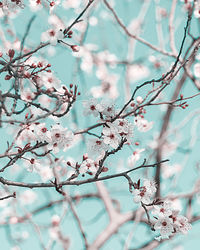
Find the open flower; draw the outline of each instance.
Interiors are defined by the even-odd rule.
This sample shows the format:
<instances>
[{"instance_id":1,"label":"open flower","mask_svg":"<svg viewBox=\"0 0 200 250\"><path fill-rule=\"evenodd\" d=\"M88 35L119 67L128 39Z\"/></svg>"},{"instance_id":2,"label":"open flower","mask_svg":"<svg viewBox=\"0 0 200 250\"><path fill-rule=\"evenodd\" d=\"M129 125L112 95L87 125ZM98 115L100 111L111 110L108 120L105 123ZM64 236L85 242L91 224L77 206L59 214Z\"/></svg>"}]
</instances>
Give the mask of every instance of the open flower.
<instances>
[{"instance_id":1,"label":"open flower","mask_svg":"<svg viewBox=\"0 0 200 250\"><path fill-rule=\"evenodd\" d=\"M87 158L88 159L84 160L80 166L79 170L80 174L83 174L89 172L93 174L95 174L96 173L98 168L96 167L98 166L96 162L94 160Z\"/></svg>"},{"instance_id":2,"label":"open flower","mask_svg":"<svg viewBox=\"0 0 200 250\"><path fill-rule=\"evenodd\" d=\"M84 109L83 114L86 116L92 114L96 117L99 115L99 110L98 112L96 105L97 107L97 100L95 99L91 99L88 101L84 101L83 104Z\"/></svg>"},{"instance_id":3,"label":"open flower","mask_svg":"<svg viewBox=\"0 0 200 250\"><path fill-rule=\"evenodd\" d=\"M152 211L152 214L157 215L159 217L163 216L163 217L172 215L172 204L170 202L166 201L161 205L155 205L154 208L156 210Z\"/></svg>"},{"instance_id":4,"label":"open flower","mask_svg":"<svg viewBox=\"0 0 200 250\"><path fill-rule=\"evenodd\" d=\"M41 165L39 160L32 158L31 159L26 161L26 165L27 171L32 172L39 172Z\"/></svg>"},{"instance_id":5,"label":"open flower","mask_svg":"<svg viewBox=\"0 0 200 250\"><path fill-rule=\"evenodd\" d=\"M37 140L42 142L47 141L51 140L50 139L51 134L50 133L47 128L45 123L42 123L40 124L36 126L35 125L36 138Z\"/></svg>"},{"instance_id":6,"label":"open flower","mask_svg":"<svg viewBox=\"0 0 200 250\"><path fill-rule=\"evenodd\" d=\"M174 230L173 223L172 219L166 216L162 217L159 217L156 223L155 222L154 228L155 230L159 230L160 232L161 238L167 238L172 234Z\"/></svg>"},{"instance_id":7,"label":"open flower","mask_svg":"<svg viewBox=\"0 0 200 250\"><path fill-rule=\"evenodd\" d=\"M41 41L44 42L49 42L51 45L56 46L59 40L61 40L65 37L64 36L62 29L57 30L55 29L51 29L47 30L48 31L42 33L41 37Z\"/></svg>"},{"instance_id":8,"label":"open flower","mask_svg":"<svg viewBox=\"0 0 200 250\"><path fill-rule=\"evenodd\" d=\"M180 214L177 218L175 223L176 227L176 231L181 233L183 234L187 234L188 232L191 228L191 224L189 223L187 218L181 215Z\"/></svg>"},{"instance_id":9,"label":"open flower","mask_svg":"<svg viewBox=\"0 0 200 250\"><path fill-rule=\"evenodd\" d=\"M133 193L134 197L134 201L137 203L139 202L143 202L145 204L149 204L151 203L151 199L155 193L156 191L156 185L154 181L145 179L143 181L143 186L139 186L139 187L134 189Z\"/></svg>"},{"instance_id":10,"label":"open flower","mask_svg":"<svg viewBox=\"0 0 200 250\"><path fill-rule=\"evenodd\" d=\"M49 137L48 142L49 144L47 145L48 149L52 149L55 153L59 152L60 149L63 149L64 151L69 147L73 140L74 136L74 134L66 128L65 129L59 125L58 124L54 126L53 126L51 130L50 131L50 139Z\"/></svg>"},{"instance_id":11,"label":"open flower","mask_svg":"<svg viewBox=\"0 0 200 250\"><path fill-rule=\"evenodd\" d=\"M115 149L119 146L120 140L120 138L118 132L115 127L111 126L113 125L109 123L109 124L107 125L111 127L104 127L102 132L103 134L103 142L108 145L109 145Z\"/></svg>"}]
</instances>

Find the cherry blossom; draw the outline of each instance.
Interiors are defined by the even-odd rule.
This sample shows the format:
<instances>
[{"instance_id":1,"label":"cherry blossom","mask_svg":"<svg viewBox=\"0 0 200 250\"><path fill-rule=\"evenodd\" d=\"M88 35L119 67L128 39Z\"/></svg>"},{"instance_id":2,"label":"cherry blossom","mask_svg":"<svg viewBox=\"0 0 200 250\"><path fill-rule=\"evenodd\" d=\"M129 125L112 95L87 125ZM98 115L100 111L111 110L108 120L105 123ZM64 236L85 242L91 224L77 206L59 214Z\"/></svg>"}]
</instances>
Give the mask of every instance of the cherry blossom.
<instances>
[{"instance_id":1,"label":"cherry blossom","mask_svg":"<svg viewBox=\"0 0 200 250\"><path fill-rule=\"evenodd\" d=\"M109 145L114 148L116 149L119 145L120 141L120 139L117 129L110 123L106 124L109 126L105 126L102 131L103 135L103 142L108 145Z\"/></svg>"},{"instance_id":2,"label":"cherry blossom","mask_svg":"<svg viewBox=\"0 0 200 250\"><path fill-rule=\"evenodd\" d=\"M156 185L153 181L145 179L143 181L144 185L136 188L135 188L133 192L134 200L137 203L141 202L145 204L149 204L151 203L151 199L155 193L156 191Z\"/></svg>"},{"instance_id":3,"label":"cherry blossom","mask_svg":"<svg viewBox=\"0 0 200 250\"><path fill-rule=\"evenodd\" d=\"M194 66L194 75L198 78L200 78L200 63L196 63Z\"/></svg>"},{"instance_id":4,"label":"cherry blossom","mask_svg":"<svg viewBox=\"0 0 200 250\"><path fill-rule=\"evenodd\" d=\"M26 161L25 164L25 168L26 166L27 171L31 172L35 172L37 173L39 172L41 167L42 167L40 161L38 159L32 158L31 159Z\"/></svg>"},{"instance_id":5,"label":"cherry blossom","mask_svg":"<svg viewBox=\"0 0 200 250\"><path fill-rule=\"evenodd\" d=\"M153 124L153 122L149 122L145 119L144 118L136 117L135 119L135 123L137 127L138 131L142 132L146 132L150 130L152 128Z\"/></svg>"},{"instance_id":6,"label":"cherry blossom","mask_svg":"<svg viewBox=\"0 0 200 250\"><path fill-rule=\"evenodd\" d=\"M36 137L38 141L44 142L45 141L49 141L50 139L51 134L48 130L45 123L42 123L40 124L35 127L35 133L37 137Z\"/></svg>"},{"instance_id":7,"label":"cherry blossom","mask_svg":"<svg viewBox=\"0 0 200 250\"><path fill-rule=\"evenodd\" d=\"M66 128L63 128L61 125L57 124L53 126L52 127L50 131L50 137L48 140L48 146L47 144L48 149L53 150L53 152L58 153L60 149L63 149L65 151L71 144L73 140L74 136L74 135L71 131Z\"/></svg>"},{"instance_id":8,"label":"cherry blossom","mask_svg":"<svg viewBox=\"0 0 200 250\"><path fill-rule=\"evenodd\" d=\"M140 159L141 155L141 153L145 151L144 147L143 149L136 149L131 156L129 156L127 160L128 166L132 167L133 166L134 166L136 162Z\"/></svg>"},{"instance_id":9,"label":"cherry blossom","mask_svg":"<svg viewBox=\"0 0 200 250\"><path fill-rule=\"evenodd\" d=\"M93 114L96 118L99 114L99 110L98 112L96 105L97 107L97 100L95 99L91 99L88 101L84 101L83 104L84 109L83 114L87 116L88 115Z\"/></svg>"},{"instance_id":10,"label":"cherry blossom","mask_svg":"<svg viewBox=\"0 0 200 250\"><path fill-rule=\"evenodd\" d=\"M163 217L170 216L172 213L172 203L171 203L168 201L164 201L162 205L155 205L154 208L156 210L152 211L153 216L154 215L157 215L159 217L165 216Z\"/></svg>"},{"instance_id":11,"label":"cherry blossom","mask_svg":"<svg viewBox=\"0 0 200 250\"><path fill-rule=\"evenodd\" d=\"M106 116L106 118L111 118L115 116L116 112L115 107L113 103L109 101L102 100L101 103L97 104L97 106L96 107L99 112Z\"/></svg>"},{"instance_id":12,"label":"cherry blossom","mask_svg":"<svg viewBox=\"0 0 200 250\"><path fill-rule=\"evenodd\" d=\"M162 216L161 218L160 216L154 226L155 231L156 230L159 230L161 237L162 238L168 238L174 231L173 223L172 219L166 216Z\"/></svg>"},{"instance_id":13,"label":"cherry blossom","mask_svg":"<svg viewBox=\"0 0 200 250\"><path fill-rule=\"evenodd\" d=\"M177 232L179 232L183 234L187 234L190 229L192 228L190 223L188 223L188 219L184 216L180 215L177 217L177 219L175 223Z\"/></svg>"},{"instance_id":14,"label":"cherry blossom","mask_svg":"<svg viewBox=\"0 0 200 250\"><path fill-rule=\"evenodd\" d=\"M35 95L33 91L30 89L28 88L21 91L21 99L27 102L32 102L35 97Z\"/></svg>"},{"instance_id":15,"label":"cherry blossom","mask_svg":"<svg viewBox=\"0 0 200 250\"><path fill-rule=\"evenodd\" d=\"M29 205L35 202L37 198L37 195L34 191L30 190L25 190L22 194L21 192L20 198L19 196L20 202L24 205Z\"/></svg>"},{"instance_id":16,"label":"cherry blossom","mask_svg":"<svg viewBox=\"0 0 200 250\"><path fill-rule=\"evenodd\" d=\"M104 143L102 139L94 138L90 138L87 143L89 151L90 151L94 154L100 154L105 152L109 148L107 144Z\"/></svg>"},{"instance_id":17,"label":"cherry blossom","mask_svg":"<svg viewBox=\"0 0 200 250\"><path fill-rule=\"evenodd\" d=\"M42 33L41 37L41 41L44 42L51 42L49 43L53 46L56 46L59 40L61 40L65 37L64 36L62 29L54 30L55 29L51 29L47 30L48 31Z\"/></svg>"},{"instance_id":18,"label":"cherry blossom","mask_svg":"<svg viewBox=\"0 0 200 250\"><path fill-rule=\"evenodd\" d=\"M89 159L84 160L81 164L79 169L79 173L82 174L89 172L93 174L95 174L98 168L97 169L98 164L93 160L88 158Z\"/></svg>"},{"instance_id":19,"label":"cherry blossom","mask_svg":"<svg viewBox=\"0 0 200 250\"><path fill-rule=\"evenodd\" d=\"M38 81L39 86L44 86L49 89L49 88L53 88L57 89L61 87L61 81L51 72L42 72Z\"/></svg>"}]
</instances>

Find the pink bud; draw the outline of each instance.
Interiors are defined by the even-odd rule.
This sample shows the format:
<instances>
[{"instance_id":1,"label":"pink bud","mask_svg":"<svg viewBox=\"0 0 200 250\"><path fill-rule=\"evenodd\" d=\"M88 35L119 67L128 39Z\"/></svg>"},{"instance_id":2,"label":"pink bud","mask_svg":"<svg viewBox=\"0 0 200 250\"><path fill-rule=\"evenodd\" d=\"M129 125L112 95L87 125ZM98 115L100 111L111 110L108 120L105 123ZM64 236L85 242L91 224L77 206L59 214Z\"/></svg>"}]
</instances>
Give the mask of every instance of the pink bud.
<instances>
[{"instance_id":1,"label":"pink bud","mask_svg":"<svg viewBox=\"0 0 200 250\"><path fill-rule=\"evenodd\" d=\"M72 48L73 52L77 52L81 49L76 45L71 45L71 50Z\"/></svg>"}]
</instances>

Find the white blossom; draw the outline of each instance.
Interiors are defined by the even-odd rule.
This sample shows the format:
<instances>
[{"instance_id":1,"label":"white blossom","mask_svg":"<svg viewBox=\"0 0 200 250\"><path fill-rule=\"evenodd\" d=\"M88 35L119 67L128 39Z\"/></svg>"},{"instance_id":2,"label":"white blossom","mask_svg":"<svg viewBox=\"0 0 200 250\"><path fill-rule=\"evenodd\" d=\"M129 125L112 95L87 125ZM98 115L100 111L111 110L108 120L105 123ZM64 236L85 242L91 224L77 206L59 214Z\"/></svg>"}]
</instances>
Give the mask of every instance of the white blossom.
<instances>
[{"instance_id":1,"label":"white blossom","mask_svg":"<svg viewBox=\"0 0 200 250\"><path fill-rule=\"evenodd\" d=\"M133 167L138 160L140 159L141 153L145 151L145 149L136 149L131 156L129 156L127 161L128 165L128 166Z\"/></svg>"},{"instance_id":2,"label":"white blossom","mask_svg":"<svg viewBox=\"0 0 200 250\"><path fill-rule=\"evenodd\" d=\"M42 124L37 125L35 128L36 139L39 141L43 142L45 141L49 141L50 139L51 134L50 133L47 128L45 123L40 123Z\"/></svg>"},{"instance_id":3,"label":"white blossom","mask_svg":"<svg viewBox=\"0 0 200 250\"><path fill-rule=\"evenodd\" d=\"M34 203L36 201L37 197L36 193L32 190L26 189L28 190L26 190L21 194L20 194L19 198L20 202L24 205L28 205Z\"/></svg>"},{"instance_id":4,"label":"white blossom","mask_svg":"<svg viewBox=\"0 0 200 250\"><path fill-rule=\"evenodd\" d=\"M135 123L137 127L140 132L145 132L149 131L152 127L153 126L153 122L149 122L145 119L144 118L136 117L135 119Z\"/></svg>"},{"instance_id":5,"label":"white blossom","mask_svg":"<svg viewBox=\"0 0 200 250\"><path fill-rule=\"evenodd\" d=\"M56 46L58 42L58 40L62 40L64 37L63 30L61 29L51 29L47 30L48 31L42 33L41 37L41 41L45 43L45 42L49 42L52 46Z\"/></svg>"},{"instance_id":6,"label":"white blossom","mask_svg":"<svg viewBox=\"0 0 200 250\"><path fill-rule=\"evenodd\" d=\"M152 214L157 215L158 217L165 216L163 217L167 216L170 216L172 213L172 204L168 201L163 201L165 202L161 205L155 205L154 207L154 211L152 211Z\"/></svg>"},{"instance_id":7,"label":"white blossom","mask_svg":"<svg viewBox=\"0 0 200 250\"><path fill-rule=\"evenodd\" d=\"M103 154L107 149L108 151L108 145L104 143L102 139L94 138L90 138L89 140L88 138L87 145L89 149L89 151L90 151L94 154Z\"/></svg>"},{"instance_id":8,"label":"white blossom","mask_svg":"<svg viewBox=\"0 0 200 250\"><path fill-rule=\"evenodd\" d=\"M98 112L96 105L97 107L97 100L95 99L91 99L87 101L84 101L83 104L84 109L83 114L86 116L92 114L96 117L99 115L99 110Z\"/></svg>"},{"instance_id":9,"label":"white blossom","mask_svg":"<svg viewBox=\"0 0 200 250\"><path fill-rule=\"evenodd\" d=\"M190 223L189 223L187 218L181 215L180 214L177 218L176 222L174 223L178 226L176 228L177 232L179 232L183 234L187 234L190 229L192 228Z\"/></svg>"},{"instance_id":10,"label":"white blossom","mask_svg":"<svg viewBox=\"0 0 200 250\"><path fill-rule=\"evenodd\" d=\"M50 138L48 141L48 146L47 144L48 149L52 149L55 153L59 152L60 149L62 149L65 151L71 144L73 140L74 136L74 134L66 128L64 128L60 125L57 124L57 125L52 126L52 128L50 131Z\"/></svg>"},{"instance_id":11,"label":"white blossom","mask_svg":"<svg viewBox=\"0 0 200 250\"><path fill-rule=\"evenodd\" d=\"M143 202L145 204L149 204L151 203L151 199L155 193L156 191L156 185L154 181L146 179L144 179L143 182L143 186L138 187L140 188L135 188L133 192L134 197L134 201L138 203L139 202Z\"/></svg>"},{"instance_id":12,"label":"white blossom","mask_svg":"<svg viewBox=\"0 0 200 250\"><path fill-rule=\"evenodd\" d=\"M95 174L98 168L97 169L97 164L94 160L87 158L89 159L84 160L80 166L79 170L80 174L83 174L89 172L93 174Z\"/></svg>"},{"instance_id":13,"label":"white blossom","mask_svg":"<svg viewBox=\"0 0 200 250\"><path fill-rule=\"evenodd\" d=\"M120 138L118 132L114 126L110 123L108 123L108 126L111 126L109 127L105 126L102 131L103 135L103 142L108 145L109 145L115 149L119 146L120 140Z\"/></svg>"},{"instance_id":14,"label":"white blossom","mask_svg":"<svg viewBox=\"0 0 200 250\"><path fill-rule=\"evenodd\" d=\"M174 230L173 223L172 219L166 216L159 217L157 221L154 226L155 231L156 230L159 230L160 232L161 238L167 238L172 234Z\"/></svg>"},{"instance_id":15,"label":"white blossom","mask_svg":"<svg viewBox=\"0 0 200 250\"><path fill-rule=\"evenodd\" d=\"M32 158L30 160L26 160L25 165L25 166L27 169L27 171L32 172L37 172L37 174L40 170L41 164L39 160Z\"/></svg>"}]
</instances>

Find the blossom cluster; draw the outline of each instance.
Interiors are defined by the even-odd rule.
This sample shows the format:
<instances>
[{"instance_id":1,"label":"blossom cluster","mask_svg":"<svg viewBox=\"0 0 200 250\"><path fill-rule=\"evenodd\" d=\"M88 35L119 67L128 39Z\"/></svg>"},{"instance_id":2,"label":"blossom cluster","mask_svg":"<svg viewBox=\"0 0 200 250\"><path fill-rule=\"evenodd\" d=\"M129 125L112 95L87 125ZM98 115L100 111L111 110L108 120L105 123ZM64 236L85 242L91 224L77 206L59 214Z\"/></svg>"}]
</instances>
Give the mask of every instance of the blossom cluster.
<instances>
[{"instance_id":1,"label":"blossom cluster","mask_svg":"<svg viewBox=\"0 0 200 250\"><path fill-rule=\"evenodd\" d=\"M160 235L161 236L155 238L158 240L168 238L174 234L179 233L185 234L191 229L191 225L188 221L188 219L184 216L179 214L180 210L173 209L173 205L171 201L166 200L163 202L158 199L154 200L153 199L157 189L156 187L156 183L152 180L144 179L143 181L143 185L141 185L141 181L139 179L137 183L134 183L134 189L133 194L135 203L141 202L144 206L153 206L154 210L153 208L152 214L156 220L153 227L154 230L159 231Z\"/></svg>"},{"instance_id":2,"label":"blossom cluster","mask_svg":"<svg viewBox=\"0 0 200 250\"><path fill-rule=\"evenodd\" d=\"M188 219L184 216L179 214L180 210L174 210L170 201L164 201L163 204L154 206L154 210L152 212L157 221L154 225L154 229L159 231L160 232L160 236L155 239L159 240L164 238L168 238L173 235L177 233L187 234L187 232L191 229L191 225L188 221Z\"/></svg>"},{"instance_id":3,"label":"blossom cluster","mask_svg":"<svg viewBox=\"0 0 200 250\"><path fill-rule=\"evenodd\" d=\"M124 118L118 117L118 113L113 103L103 100L99 103L97 99L90 99L92 100L82 102L84 109L83 113L86 117L88 115L92 115L95 117L100 117L100 122L105 123L103 127L101 135L99 139L93 141L93 145L90 145L93 149L99 152L103 149L105 150L110 146L115 149L119 146L122 140L126 140L126 143L131 144L131 139L133 138L134 124L129 122L128 120ZM149 122L142 117L138 116L134 122L139 131L146 132L152 128L153 124L152 122Z\"/></svg>"}]
</instances>

